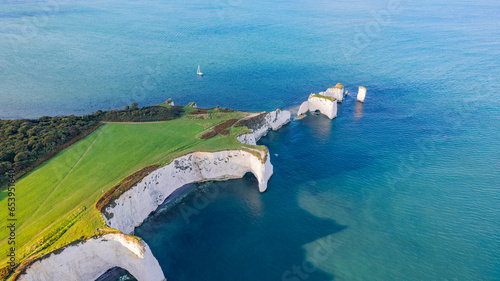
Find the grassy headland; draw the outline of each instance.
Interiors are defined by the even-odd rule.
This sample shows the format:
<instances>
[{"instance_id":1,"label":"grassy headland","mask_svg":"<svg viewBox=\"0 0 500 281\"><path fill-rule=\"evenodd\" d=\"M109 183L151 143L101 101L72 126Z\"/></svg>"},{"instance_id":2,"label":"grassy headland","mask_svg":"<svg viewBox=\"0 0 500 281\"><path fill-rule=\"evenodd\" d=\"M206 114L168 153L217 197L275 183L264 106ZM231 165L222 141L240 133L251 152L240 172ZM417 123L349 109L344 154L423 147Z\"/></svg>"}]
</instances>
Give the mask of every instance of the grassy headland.
<instances>
[{"instance_id":1,"label":"grassy headland","mask_svg":"<svg viewBox=\"0 0 500 281\"><path fill-rule=\"evenodd\" d=\"M141 123L106 123L84 138L65 149L17 181L15 187L16 209L15 213L16 223L16 262L26 264L30 261L73 242L104 233L102 229L108 229L96 205L100 198L111 189L122 183L129 176L147 167L154 165L164 166L175 158L194 151L217 151L227 149L243 149L255 154L255 148L261 151L267 151L264 146L245 146L236 139L237 135L248 132L248 128L229 126L249 114L243 112L220 109L212 109L196 114L189 114L194 108L184 107L182 117L168 121ZM2 227L0 234L1 267L4 273L0 280L6 277L9 248L8 239L8 229ZM7 206L8 191L3 189L0 193L0 206ZM201 139L200 136L212 130L219 133L208 139ZM7 222L8 212L0 212L0 219ZM15 271L22 269L22 264Z\"/></svg>"}]
</instances>

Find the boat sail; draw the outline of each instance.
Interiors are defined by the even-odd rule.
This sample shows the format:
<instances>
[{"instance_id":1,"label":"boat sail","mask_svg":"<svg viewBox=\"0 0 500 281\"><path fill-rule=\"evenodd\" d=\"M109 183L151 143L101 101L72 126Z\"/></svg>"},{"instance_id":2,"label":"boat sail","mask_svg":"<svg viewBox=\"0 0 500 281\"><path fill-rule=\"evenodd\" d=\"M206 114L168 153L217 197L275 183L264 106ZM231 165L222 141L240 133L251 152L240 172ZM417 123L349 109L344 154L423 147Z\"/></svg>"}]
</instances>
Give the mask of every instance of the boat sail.
<instances>
[{"instance_id":1,"label":"boat sail","mask_svg":"<svg viewBox=\"0 0 500 281\"><path fill-rule=\"evenodd\" d=\"M203 74L200 69L200 66L198 65L197 73L199 76L203 76Z\"/></svg>"}]
</instances>

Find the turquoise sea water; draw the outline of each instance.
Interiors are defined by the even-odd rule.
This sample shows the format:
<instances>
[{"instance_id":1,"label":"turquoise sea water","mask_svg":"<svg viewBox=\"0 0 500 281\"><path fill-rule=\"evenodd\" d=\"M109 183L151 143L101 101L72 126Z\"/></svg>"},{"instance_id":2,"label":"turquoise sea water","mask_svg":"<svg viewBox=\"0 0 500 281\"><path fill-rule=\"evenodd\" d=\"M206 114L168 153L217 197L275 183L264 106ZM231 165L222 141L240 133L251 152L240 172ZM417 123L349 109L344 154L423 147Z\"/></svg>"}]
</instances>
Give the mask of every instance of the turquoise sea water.
<instances>
[{"instance_id":1,"label":"turquoise sea water","mask_svg":"<svg viewBox=\"0 0 500 281\"><path fill-rule=\"evenodd\" d=\"M169 280L500 280L500 274L500 96L497 91L500 80L500 3L492 1L217 1L9 1L0 2L0 118L34 117L48 115L89 113L98 109L119 108L134 101L142 105L156 104L172 97L177 105L195 101L202 107L224 106L252 111L295 108L312 92L318 92L341 81L353 95L360 84L368 89L365 104L356 103L352 95L339 106L339 117L332 121L323 116L313 115L290 124L262 139L260 143L270 148L274 174L265 193L259 194L254 177L199 185L178 204L152 218L135 232L150 245ZM195 206L197 212L187 218L182 209ZM195 76L197 65L206 73L202 78Z\"/></svg>"}]
</instances>

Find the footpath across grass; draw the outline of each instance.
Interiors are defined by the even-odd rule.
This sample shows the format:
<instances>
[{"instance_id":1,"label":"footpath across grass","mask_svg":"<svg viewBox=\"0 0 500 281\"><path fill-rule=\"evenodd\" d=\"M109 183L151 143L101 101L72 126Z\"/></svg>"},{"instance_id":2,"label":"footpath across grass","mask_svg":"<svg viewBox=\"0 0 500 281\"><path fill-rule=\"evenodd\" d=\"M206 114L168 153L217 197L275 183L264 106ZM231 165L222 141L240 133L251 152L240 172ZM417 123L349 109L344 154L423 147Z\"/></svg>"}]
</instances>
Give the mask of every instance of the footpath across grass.
<instances>
[{"instance_id":1,"label":"footpath across grass","mask_svg":"<svg viewBox=\"0 0 500 281\"><path fill-rule=\"evenodd\" d=\"M183 117L169 121L149 123L106 123L91 134L58 154L19 180L15 185L16 209L15 213L16 225L15 235L16 263L27 262L79 239L87 239L95 235L100 235L102 230L108 228L95 206L100 197L124 178L143 168L153 165L163 166L176 157L195 151L217 151L227 149L238 149L244 146L236 139L236 135L249 129L240 127L230 129L230 135L220 135L204 140L199 137L205 132L212 130L217 125L231 119L239 119L247 115L243 112L212 109L203 114L189 114L192 108L187 108ZM8 260L7 256L11 247L8 243L9 229L0 227L0 266L5 274L7 270ZM7 209L8 190L3 190L0 194L0 207ZM0 220L6 223L9 213L3 210L0 214ZM262 150L266 147L249 146ZM0 276L0 280L5 280L5 276Z\"/></svg>"}]
</instances>

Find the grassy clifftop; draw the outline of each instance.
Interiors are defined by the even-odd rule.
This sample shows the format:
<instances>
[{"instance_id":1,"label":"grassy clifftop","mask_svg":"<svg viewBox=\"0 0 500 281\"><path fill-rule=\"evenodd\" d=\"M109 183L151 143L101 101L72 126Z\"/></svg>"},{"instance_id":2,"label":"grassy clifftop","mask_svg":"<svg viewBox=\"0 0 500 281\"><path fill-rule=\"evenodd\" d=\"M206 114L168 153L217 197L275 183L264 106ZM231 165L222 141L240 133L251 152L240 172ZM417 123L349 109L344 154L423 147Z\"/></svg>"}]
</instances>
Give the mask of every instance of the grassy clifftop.
<instances>
[{"instance_id":1,"label":"grassy clifftop","mask_svg":"<svg viewBox=\"0 0 500 281\"><path fill-rule=\"evenodd\" d=\"M334 97L326 96L316 93L317 94L312 94L311 97L313 97L325 99L333 102L334 100L335 102L335 98Z\"/></svg>"},{"instance_id":2,"label":"grassy clifftop","mask_svg":"<svg viewBox=\"0 0 500 281\"><path fill-rule=\"evenodd\" d=\"M200 135L207 131L214 130L215 126L229 120L240 119L248 115L244 112L213 109L200 114L189 114L194 108L185 107L183 117L169 121L142 123L106 123L89 135L58 154L19 180L16 184L16 263L27 262L75 241L103 234L100 229L108 229L95 205L104 194L123 179L148 166L157 165L163 166L177 157L193 151L217 151L227 149L245 149L245 147L266 151L266 147L242 145L236 138L237 134L249 131L247 128L236 127L228 128L228 135L218 134L208 139L200 139ZM10 245L8 245L8 229L2 227L0 233L0 267L5 273ZM0 192L0 206L7 206L8 194L6 189ZM0 220L7 221L7 212L0 212ZM5 274L0 280L5 279Z\"/></svg>"},{"instance_id":3,"label":"grassy clifftop","mask_svg":"<svg viewBox=\"0 0 500 281\"><path fill-rule=\"evenodd\" d=\"M343 89L344 88L343 84L339 83L336 84L336 85L329 88L330 89Z\"/></svg>"}]
</instances>

